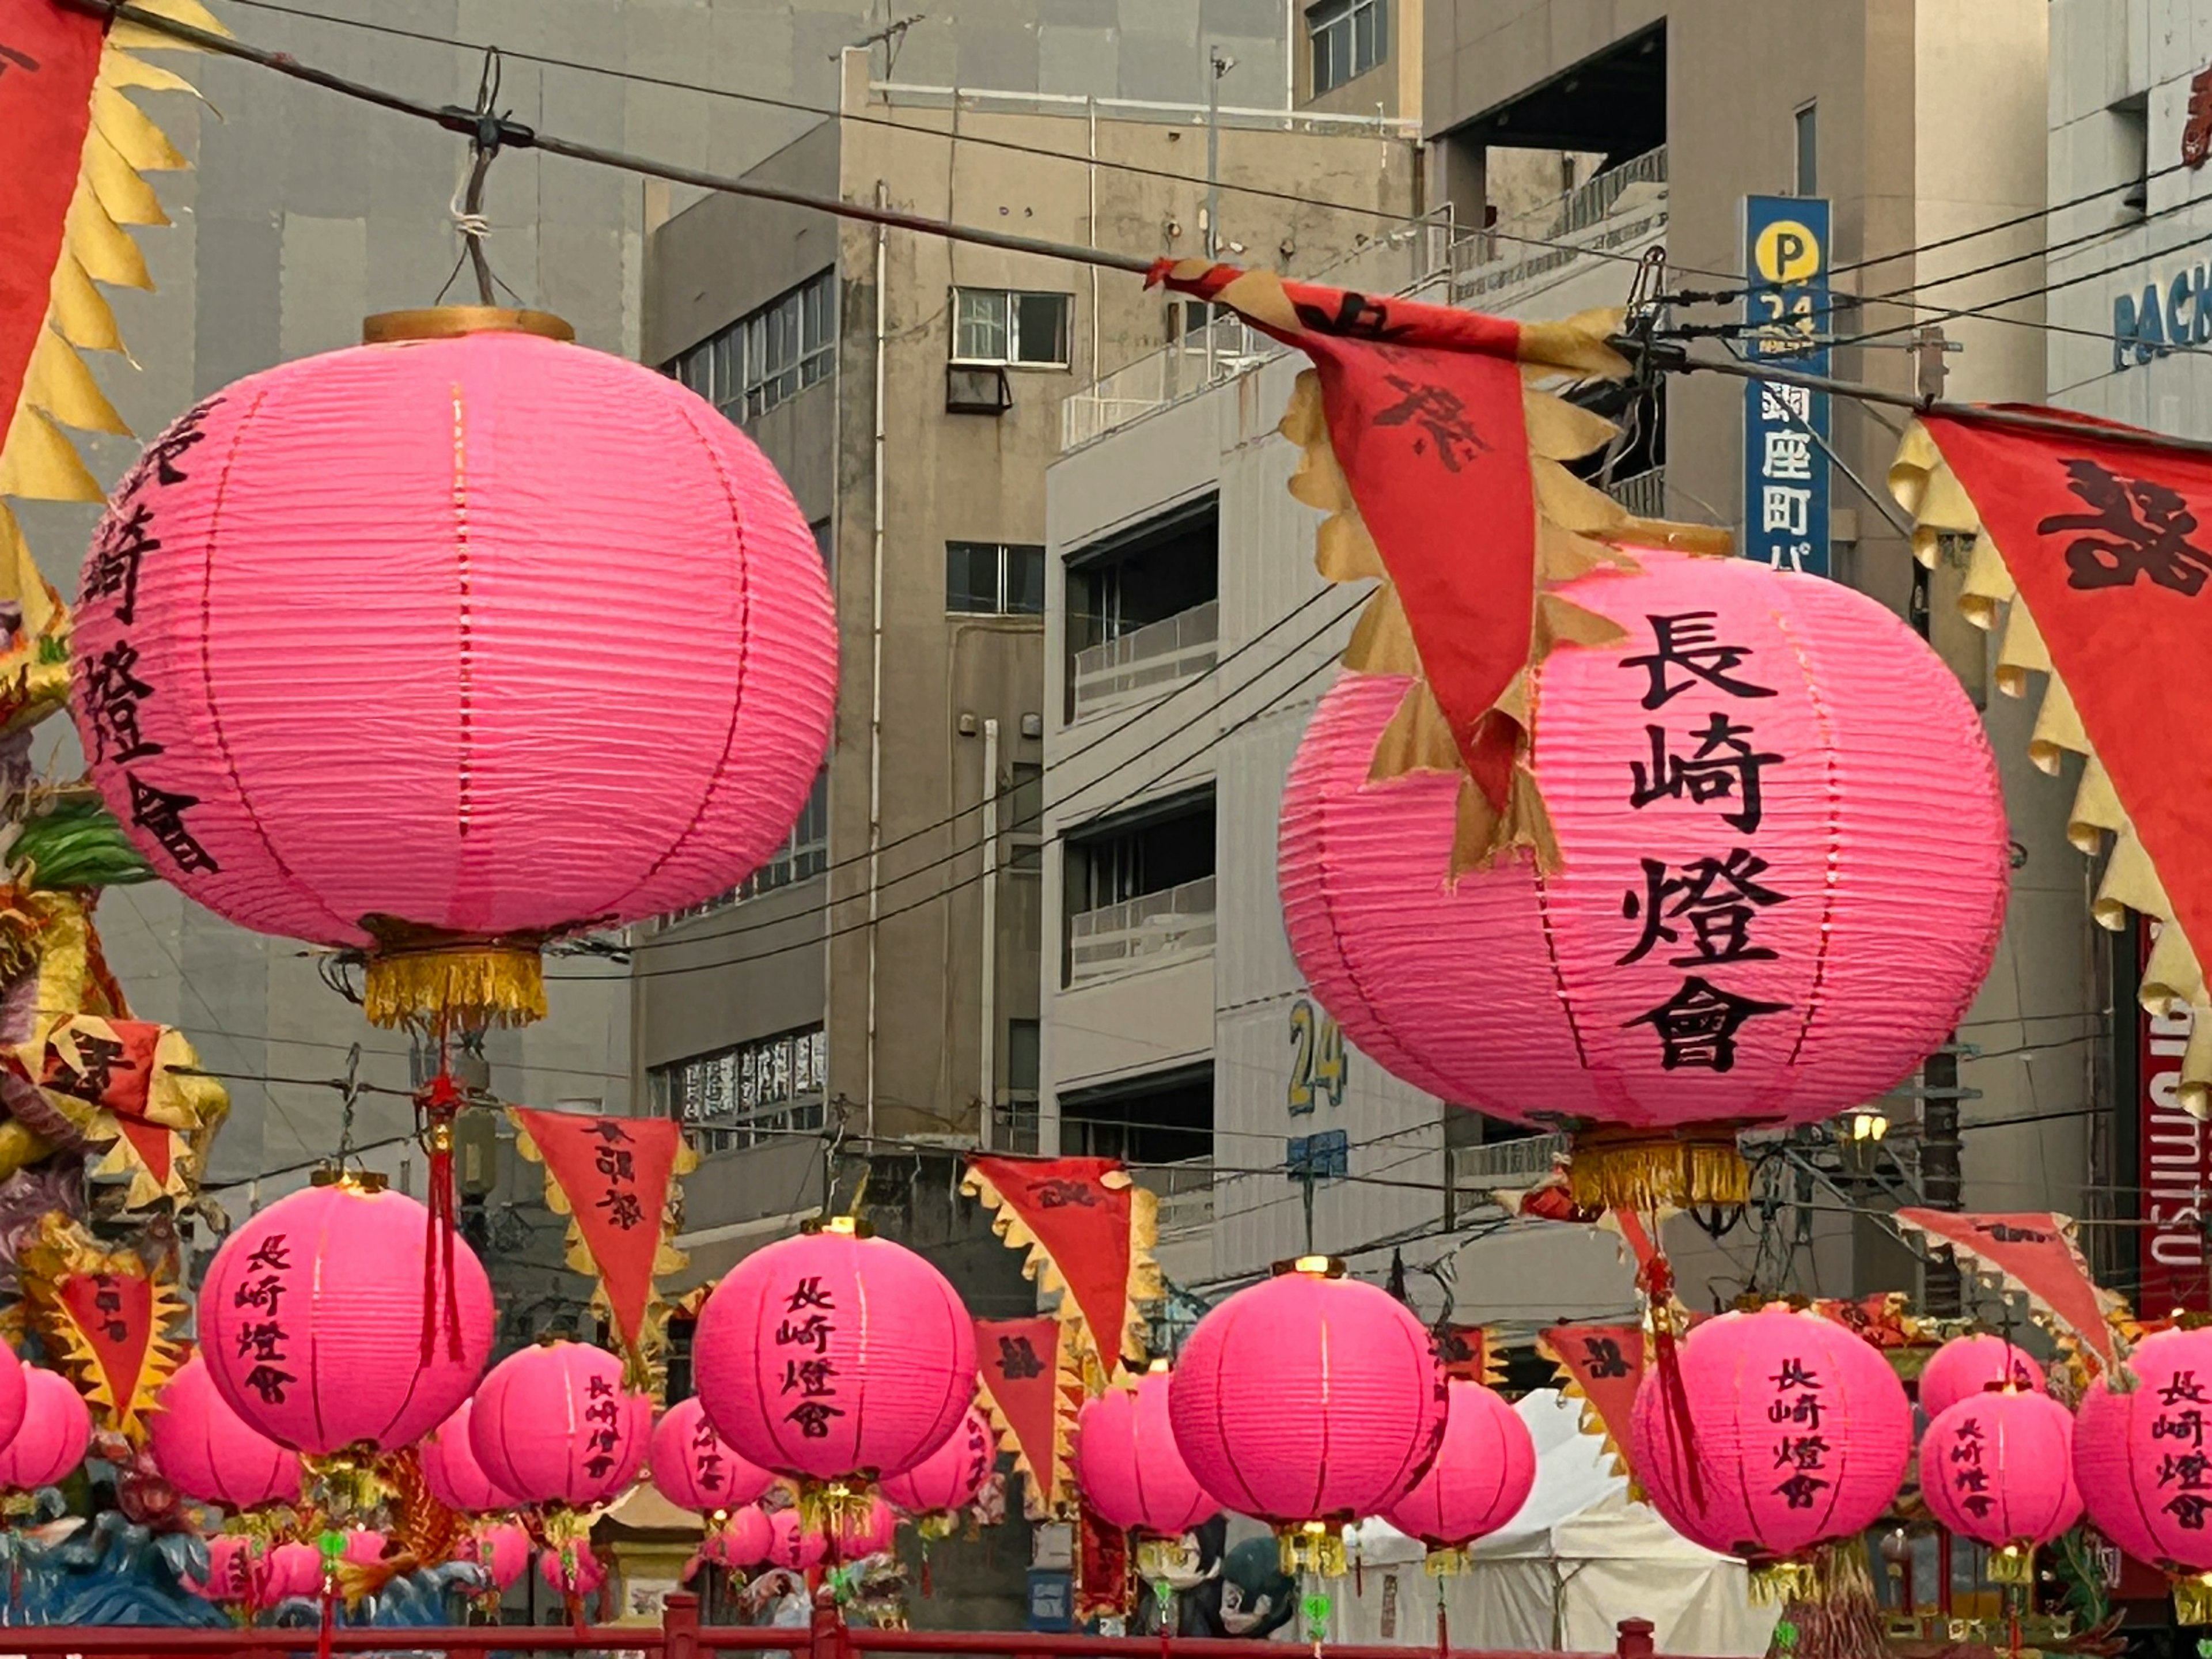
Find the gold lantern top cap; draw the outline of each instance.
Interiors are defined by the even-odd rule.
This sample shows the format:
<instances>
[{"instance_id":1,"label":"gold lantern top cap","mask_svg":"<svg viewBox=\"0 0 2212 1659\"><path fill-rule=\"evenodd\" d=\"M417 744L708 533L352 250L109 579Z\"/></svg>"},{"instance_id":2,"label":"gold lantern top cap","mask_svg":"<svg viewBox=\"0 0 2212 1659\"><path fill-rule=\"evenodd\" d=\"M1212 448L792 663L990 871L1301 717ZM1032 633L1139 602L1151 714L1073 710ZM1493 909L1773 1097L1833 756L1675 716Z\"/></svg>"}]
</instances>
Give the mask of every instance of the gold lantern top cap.
<instances>
[{"instance_id":1,"label":"gold lantern top cap","mask_svg":"<svg viewBox=\"0 0 2212 1659\"><path fill-rule=\"evenodd\" d=\"M1274 1264L1273 1271L1275 1276L1294 1273L1324 1279L1338 1279L1345 1276L1346 1269L1343 1261L1326 1255L1310 1254Z\"/></svg>"},{"instance_id":2,"label":"gold lantern top cap","mask_svg":"<svg viewBox=\"0 0 2212 1659\"><path fill-rule=\"evenodd\" d=\"M868 1223L853 1216L842 1215L824 1218L810 1218L801 1222L800 1230L804 1235L828 1234L863 1238L872 1237L875 1230Z\"/></svg>"},{"instance_id":3,"label":"gold lantern top cap","mask_svg":"<svg viewBox=\"0 0 2212 1659\"><path fill-rule=\"evenodd\" d=\"M485 332L520 332L563 343L574 342L574 329L562 318L540 311L483 306L445 306L379 313L365 319L362 325L363 344L386 344L457 337Z\"/></svg>"}]
</instances>

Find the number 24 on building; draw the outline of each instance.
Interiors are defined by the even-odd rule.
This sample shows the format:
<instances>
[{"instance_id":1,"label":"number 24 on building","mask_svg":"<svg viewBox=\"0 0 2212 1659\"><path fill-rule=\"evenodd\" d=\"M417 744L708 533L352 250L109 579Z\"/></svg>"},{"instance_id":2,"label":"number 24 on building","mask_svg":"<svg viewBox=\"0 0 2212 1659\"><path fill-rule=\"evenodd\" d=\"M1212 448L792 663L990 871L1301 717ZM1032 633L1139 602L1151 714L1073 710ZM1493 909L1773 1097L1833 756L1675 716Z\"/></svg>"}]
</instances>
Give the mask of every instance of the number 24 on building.
<instances>
[{"instance_id":1,"label":"number 24 on building","mask_svg":"<svg viewBox=\"0 0 2212 1659\"><path fill-rule=\"evenodd\" d=\"M1318 1011L1310 999L1299 998L1290 1012L1290 1034L1293 1054L1292 1067L1286 1091L1288 1111L1293 1115L1311 1114L1322 1099L1333 1109L1343 1104L1347 1069L1346 1048L1340 1030L1334 1018Z\"/></svg>"}]
</instances>

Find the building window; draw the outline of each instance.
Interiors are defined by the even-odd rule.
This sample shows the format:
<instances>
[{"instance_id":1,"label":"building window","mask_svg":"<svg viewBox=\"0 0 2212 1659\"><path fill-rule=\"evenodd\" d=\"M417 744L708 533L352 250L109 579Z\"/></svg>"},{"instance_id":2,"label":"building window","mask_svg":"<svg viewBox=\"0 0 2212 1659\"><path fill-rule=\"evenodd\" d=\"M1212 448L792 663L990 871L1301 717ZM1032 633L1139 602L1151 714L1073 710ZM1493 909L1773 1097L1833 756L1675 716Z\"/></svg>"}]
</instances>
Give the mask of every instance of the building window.
<instances>
[{"instance_id":1,"label":"building window","mask_svg":"<svg viewBox=\"0 0 2212 1659\"><path fill-rule=\"evenodd\" d=\"M823 1125L826 1079L826 1039L823 1026L818 1024L733 1045L652 1068L647 1074L653 1109L681 1123L688 1141L701 1152L720 1152L766 1144L792 1134L818 1131Z\"/></svg>"},{"instance_id":2,"label":"building window","mask_svg":"<svg viewBox=\"0 0 2212 1659\"><path fill-rule=\"evenodd\" d=\"M714 404L729 420L740 424L775 407L830 375L835 362L836 273L823 271L740 319L678 356L667 368L671 374Z\"/></svg>"},{"instance_id":3,"label":"building window","mask_svg":"<svg viewBox=\"0 0 2212 1659\"><path fill-rule=\"evenodd\" d=\"M953 362L963 364L997 364L1060 368L1068 366L1072 296L1066 294L962 288L954 289Z\"/></svg>"},{"instance_id":4,"label":"building window","mask_svg":"<svg viewBox=\"0 0 2212 1659\"><path fill-rule=\"evenodd\" d=\"M830 579L834 592L835 577L834 542L831 517L825 516L810 525L825 573Z\"/></svg>"},{"instance_id":5,"label":"building window","mask_svg":"<svg viewBox=\"0 0 2212 1659\"><path fill-rule=\"evenodd\" d=\"M994 1145L1001 1151L1021 1154L1033 1154L1038 1151L1038 1129L1041 1030L1038 1019L1014 1019L1008 1022L1006 1098L997 1109L998 1126Z\"/></svg>"},{"instance_id":6,"label":"building window","mask_svg":"<svg viewBox=\"0 0 2212 1659\"><path fill-rule=\"evenodd\" d=\"M1042 848L1043 768L1040 763L1017 761L1010 766L1010 784L1005 805L1009 845L1007 862L1012 870L1041 870Z\"/></svg>"},{"instance_id":7,"label":"building window","mask_svg":"<svg viewBox=\"0 0 2212 1659\"><path fill-rule=\"evenodd\" d=\"M946 544L946 610L953 613L1041 616L1044 610L1044 549L1036 545L955 542Z\"/></svg>"},{"instance_id":8,"label":"building window","mask_svg":"<svg viewBox=\"0 0 2212 1659\"><path fill-rule=\"evenodd\" d=\"M1312 52L1312 95L1318 97L1374 69L1389 57L1388 0L1322 0L1305 12Z\"/></svg>"},{"instance_id":9,"label":"building window","mask_svg":"<svg viewBox=\"0 0 2212 1659\"><path fill-rule=\"evenodd\" d=\"M828 861L828 772L826 764L819 773L785 843L738 885L714 898L660 916L654 925L659 930L727 908L741 902L824 872Z\"/></svg>"},{"instance_id":10,"label":"building window","mask_svg":"<svg viewBox=\"0 0 2212 1659\"><path fill-rule=\"evenodd\" d=\"M1796 112L1795 116L1796 157L1795 194L1801 198L1814 198L1819 192L1817 155L1817 105L1809 103Z\"/></svg>"}]
</instances>

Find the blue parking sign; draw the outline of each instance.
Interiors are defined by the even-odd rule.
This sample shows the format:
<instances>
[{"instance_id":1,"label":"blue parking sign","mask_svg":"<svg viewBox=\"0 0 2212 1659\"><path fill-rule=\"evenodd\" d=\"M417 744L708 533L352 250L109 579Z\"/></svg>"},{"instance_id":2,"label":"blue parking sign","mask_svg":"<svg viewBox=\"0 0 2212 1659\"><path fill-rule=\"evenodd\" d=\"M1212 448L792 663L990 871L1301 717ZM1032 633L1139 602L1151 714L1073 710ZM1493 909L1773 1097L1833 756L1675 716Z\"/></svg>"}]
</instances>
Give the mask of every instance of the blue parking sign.
<instances>
[{"instance_id":1,"label":"blue parking sign","mask_svg":"<svg viewBox=\"0 0 2212 1659\"><path fill-rule=\"evenodd\" d=\"M1744 554L1782 568L1826 576L1830 574L1830 463L1825 446L1830 435L1830 395L1800 386L1752 380L1744 386ZM1741 354L1754 367L1767 362L1798 373L1826 376L1831 366L1830 204L1822 198L1753 196L1745 198L1745 324Z\"/></svg>"}]
</instances>

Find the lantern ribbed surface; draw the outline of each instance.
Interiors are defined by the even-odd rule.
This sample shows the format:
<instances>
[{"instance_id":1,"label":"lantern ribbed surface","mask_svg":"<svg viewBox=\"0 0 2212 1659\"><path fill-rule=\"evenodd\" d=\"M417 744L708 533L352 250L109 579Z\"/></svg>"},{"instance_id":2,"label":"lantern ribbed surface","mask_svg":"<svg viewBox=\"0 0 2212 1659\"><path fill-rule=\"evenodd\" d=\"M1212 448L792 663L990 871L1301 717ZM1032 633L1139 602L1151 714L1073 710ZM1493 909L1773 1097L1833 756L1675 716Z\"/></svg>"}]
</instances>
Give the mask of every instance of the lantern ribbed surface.
<instances>
[{"instance_id":1,"label":"lantern ribbed surface","mask_svg":"<svg viewBox=\"0 0 2212 1659\"><path fill-rule=\"evenodd\" d=\"M421 1472L432 1497L446 1507L465 1515L476 1515L517 1508L520 1500L491 1480L477 1461L468 1432L473 1401L465 1400L451 1416L420 1443L419 1460Z\"/></svg>"},{"instance_id":2,"label":"lantern ribbed surface","mask_svg":"<svg viewBox=\"0 0 2212 1659\"><path fill-rule=\"evenodd\" d=\"M25 1364L21 1366L26 1389L26 1414L17 1431L0 1450L0 1489L23 1492L58 1484L83 1462L93 1429L87 1403L74 1384L57 1372Z\"/></svg>"},{"instance_id":3,"label":"lantern ribbed surface","mask_svg":"<svg viewBox=\"0 0 2212 1659\"><path fill-rule=\"evenodd\" d=\"M0 1344L0 1447L12 1440L22 1426L29 1407L29 1393L24 1368L13 1350Z\"/></svg>"},{"instance_id":4,"label":"lantern ribbed surface","mask_svg":"<svg viewBox=\"0 0 2212 1659\"><path fill-rule=\"evenodd\" d=\"M804 1525L796 1507L776 1511L769 1517L769 1540L765 1559L768 1565L800 1571L820 1564L828 1553L827 1540L822 1533Z\"/></svg>"},{"instance_id":5,"label":"lantern ribbed surface","mask_svg":"<svg viewBox=\"0 0 2212 1659\"><path fill-rule=\"evenodd\" d=\"M2073 1432L2074 1475L2090 1522L2129 1555L2171 1572L2193 1574L2212 1571L2212 1328L2166 1329L2145 1338L2127 1358L2136 1385L2125 1393L2113 1393L2100 1376L2082 1398Z\"/></svg>"},{"instance_id":6,"label":"lantern ribbed surface","mask_svg":"<svg viewBox=\"0 0 2212 1659\"><path fill-rule=\"evenodd\" d=\"M514 331L342 349L285 363L231 385L173 424L122 485L88 558L76 615L76 709L94 781L155 871L198 902L245 927L332 946L390 943L393 930L522 940L641 919L725 893L780 845L808 795L826 749L835 692L836 631L822 558L808 524L774 468L740 430L672 378L604 353Z\"/></svg>"},{"instance_id":7,"label":"lantern ribbed surface","mask_svg":"<svg viewBox=\"0 0 2212 1659\"><path fill-rule=\"evenodd\" d=\"M1383 1518L1393 1527L1436 1550L1457 1549L1508 1524L1527 1500L1536 1478L1536 1452L1529 1430L1513 1407L1494 1391L1472 1381L1453 1380L1449 1384L1447 1422L1443 1438L1434 1462L1412 1490L1382 1511Z\"/></svg>"},{"instance_id":8,"label":"lantern ribbed surface","mask_svg":"<svg viewBox=\"0 0 2212 1659\"><path fill-rule=\"evenodd\" d=\"M749 1569L767 1560L775 1539L770 1516L757 1504L746 1504L732 1513L724 1525L710 1533L702 1544L701 1553L705 1560L726 1567Z\"/></svg>"},{"instance_id":9,"label":"lantern ribbed surface","mask_svg":"<svg viewBox=\"0 0 2212 1659\"><path fill-rule=\"evenodd\" d=\"M487 1478L524 1504L586 1509L608 1501L628 1488L643 1462L649 1441L651 1402L646 1395L624 1391L622 1360L597 1346L562 1340L520 1350L493 1369L477 1390L468 1424L471 1447Z\"/></svg>"},{"instance_id":10,"label":"lantern ribbed surface","mask_svg":"<svg viewBox=\"0 0 2212 1659\"><path fill-rule=\"evenodd\" d=\"M423 1361L428 1211L410 1196L340 1182L295 1192L246 1219L231 1234L210 1265L198 1303L204 1355L216 1390L249 1427L313 1457L332 1455L362 1444L387 1452L411 1445L455 1411L481 1375L492 1347L495 1310L483 1265L465 1241L453 1240L453 1284L430 1288L433 1357ZM449 1292L459 1317L459 1354L448 1344L445 1310Z\"/></svg>"},{"instance_id":11,"label":"lantern ribbed surface","mask_svg":"<svg viewBox=\"0 0 2212 1659\"><path fill-rule=\"evenodd\" d=\"M1525 855L1450 878L1459 777L1427 769L1370 783L1377 744L1409 689L1401 678L1346 675L1323 698L1291 766L1282 809L1279 877L1289 942L1312 991L1364 1054L1415 1087L1482 1112L1525 1122L1535 1113L1630 1128L1816 1121L1876 1097L1911 1072L1957 1023L1987 973L2004 916L2008 836L1994 760L1978 716L1950 670L1888 611L1841 584L1772 572L1759 563L1633 549L1644 574L1587 576L1563 591L1626 629L1623 646L1559 648L1532 674L1533 763L1562 867L1545 874Z\"/></svg>"},{"instance_id":12,"label":"lantern ribbed surface","mask_svg":"<svg viewBox=\"0 0 2212 1659\"><path fill-rule=\"evenodd\" d=\"M1169 1407L1170 1373L1163 1369L1146 1371L1132 1388L1114 1388L1082 1406L1077 1422L1073 1462L1077 1484L1089 1505L1110 1524L1160 1537L1177 1538L1218 1512L1220 1505L1192 1474L1176 1443Z\"/></svg>"},{"instance_id":13,"label":"lantern ribbed surface","mask_svg":"<svg viewBox=\"0 0 2212 1659\"><path fill-rule=\"evenodd\" d=\"M679 1508L703 1514L729 1510L756 1503L775 1482L776 1477L742 1459L731 1450L705 1419L702 1403L695 1395L671 1407L653 1427L649 1443L648 1462L652 1480L660 1494Z\"/></svg>"},{"instance_id":14,"label":"lantern ribbed surface","mask_svg":"<svg viewBox=\"0 0 2212 1659\"><path fill-rule=\"evenodd\" d=\"M878 1487L883 1498L908 1515L942 1514L955 1510L974 1501L988 1479L996 1461L998 1448L990 1423L979 1407L970 1407L959 1425L939 1448L912 1469L884 1479Z\"/></svg>"},{"instance_id":15,"label":"lantern ribbed surface","mask_svg":"<svg viewBox=\"0 0 2212 1659\"><path fill-rule=\"evenodd\" d=\"M896 1534L897 1516L890 1504L878 1496L872 1500L861 1513L840 1516L835 1527L840 1561L853 1562L890 1548Z\"/></svg>"},{"instance_id":16,"label":"lantern ribbed surface","mask_svg":"<svg viewBox=\"0 0 2212 1659\"><path fill-rule=\"evenodd\" d=\"M1920 1487L1930 1514L1953 1532L1995 1547L2044 1545L2074 1526L2084 1507L2072 1473L2073 1417L2064 1407L2040 1393L1979 1392L1958 1401L1933 1418L1920 1442Z\"/></svg>"},{"instance_id":17,"label":"lantern ribbed surface","mask_svg":"<svg viewBox=\"0 0 2212 1659\"><path fill-rule=\"evenodd\" d=\"M921 1255L889 1240L827 1229L779 1241L748 1255L722 1279L699 1314L693 1346L696 1386L708 1419L737 1455L777 1475L825 1481L857 1474L876 1479L901 1473L921 1462L953 1432L974 1399L977 1376L973 1321L951 1283Z\"/></svg>"},{"instance_id":18,"label":"lantern ribbed surface","mask_svg":"<svg viewBox=\"0 0 2212 1659\"><path fill-rule=\"evenodd\" d=\"M1631 1464L1653 1505L1676 1531L1707 1548L1756 1561L1796 1556L1815 1544L1857 1534L1881 1516L1899 1487L1911 1449L1912 1410L1896 1374L1872 1346L1833 1320L1776 1303L1757 1311L1723 1314L1695 1328L1679 1346L1680 1395L1675 1395L1660 1370L1648 1370L1634 1398ZM1686 1446L1680 1413L1685 1412L1692 1431Z\"/></svg>"},{"instance_id":19,"label":"lantern ribbed surface","mask_svg":"<svg viewBox=\"0 0 2212 1659\"><path fill-rule=\"evenodd\" d=\"M1931 1419L1966 1398L2010 1385L2018 1389L2041 1393L2046 1383L2042 1368L2032 1356L1996 1334L1978 1334L1946 1342L1931 1356L1917 1382L1917 1403Z\"/></svg>"},{"instance_id":20,"label":"lantern ribbed surface","mask_svg":"<svg viewBox=\"0 0 2212 1659\"><path fill-rule=\"evenodd\" d=\"M1315 1272L1291 1271L1239 1291L1209 1311L1197 1324L1170 1377L1169 1413L1176 1443L1193 1479L1227 1506L1279 1527L1315 1521L1345 1522L1381 1511L1407 1491L1429 1466L1441 1442L1445 1424L1445 1383L1427 1332L1409 1311L1375 1285Z\"/></svg>"},{"instance_id":21,"label":"lantern ribbed surface","mask_svg":"<svg viewBox=\"0 0 2212 1659\"><path fill-rule=\"evenodd\" d=\"M164 1382L157 1396L158 1409L150 1417L149 1443L155 1463L169 1483L185 1498L239 1512L268 1504L296 1503L301 1496L303 1473L298 1455L266 1437L241 1419L216 1389L204 1356L196 1352Z\"/></svg>"}]
</instances>

